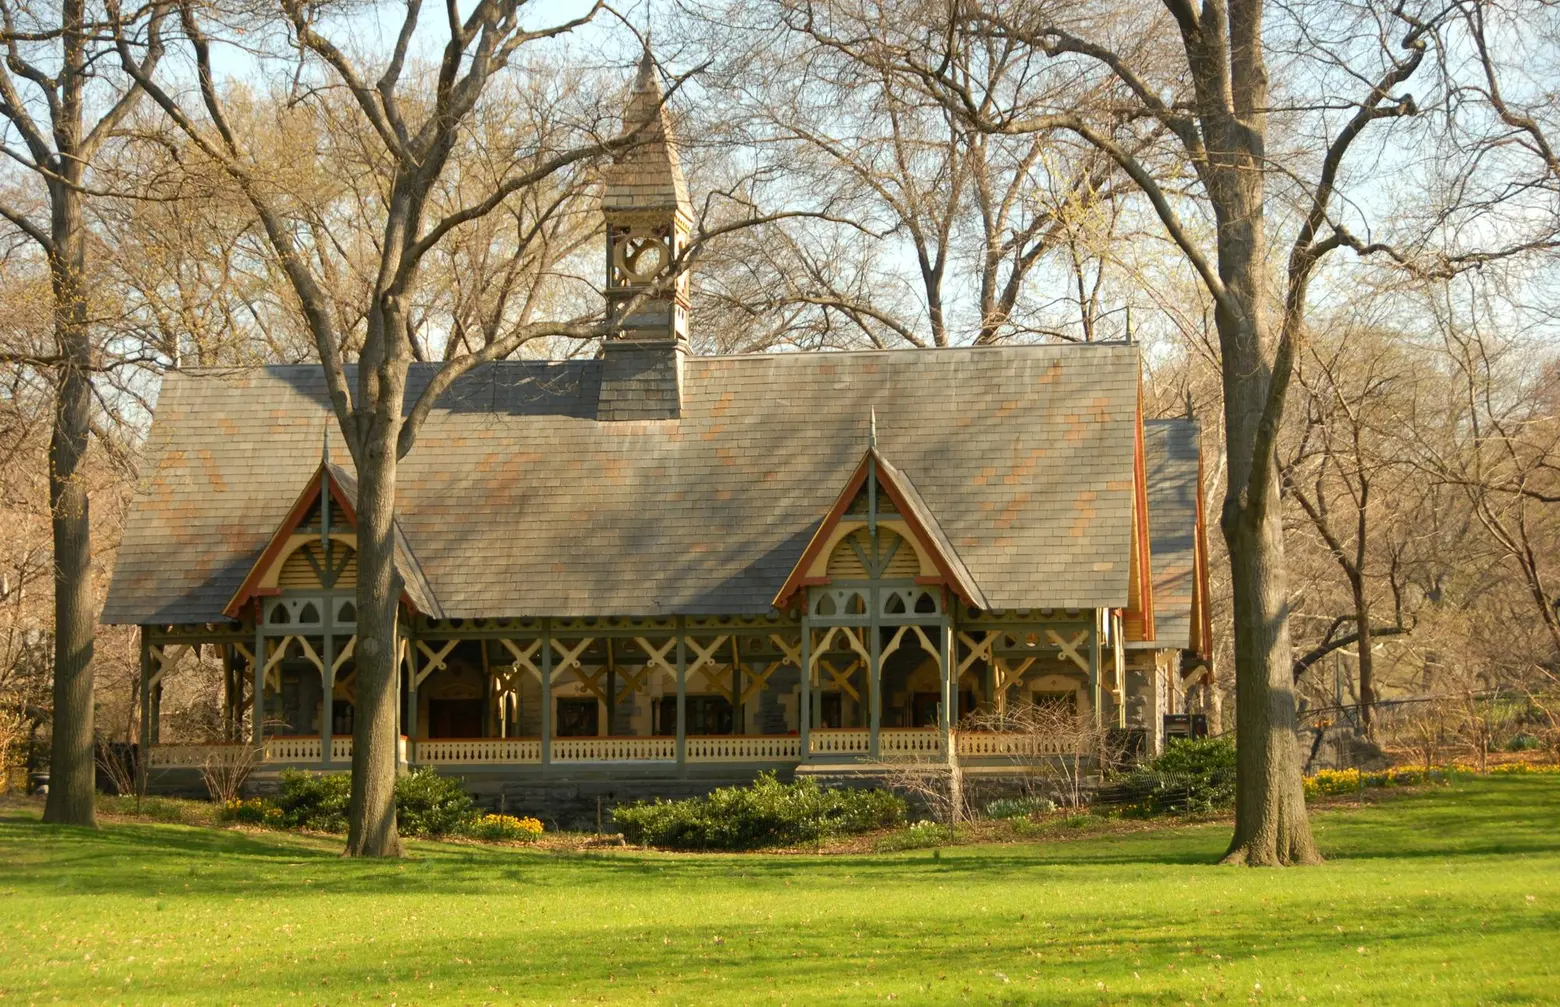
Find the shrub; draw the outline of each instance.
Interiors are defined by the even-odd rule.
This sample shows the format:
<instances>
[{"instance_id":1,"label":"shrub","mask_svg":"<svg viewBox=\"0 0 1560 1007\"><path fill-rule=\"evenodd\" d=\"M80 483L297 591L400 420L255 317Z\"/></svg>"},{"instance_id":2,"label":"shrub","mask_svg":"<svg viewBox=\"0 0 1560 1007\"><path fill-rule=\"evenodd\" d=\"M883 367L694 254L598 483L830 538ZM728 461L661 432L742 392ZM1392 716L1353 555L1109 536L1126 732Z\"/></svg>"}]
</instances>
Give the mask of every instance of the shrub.
<instances>
[{"instance_id":1,"label":"shrub","mask_svg":"<svg viewBox=\"0 0 1560 1007\"><path fill-rule=\"evenodd\" d=\"M466 834L473 838L486 841L496 841L533 840L542 834L544 830L543 824L537 819L533 817L518 818L504 814L485 814L470 821L466 827Z\"/></svg>"},{"instance_id":2,"label":"shrub","mask_svg":"<svg viewBox=\"0 0 1560 1007\"><path fill-rule=\"evenodd\" d=\"M1220 738L1173 740L1162 754L1128 775L1123 785L1131 797L1132 809L1142 815L1206 812L1234 804L1236 765L1235 746L1230 741Z\"/></svg>"},{"instance_id":3,"label":"shrub","mask_svg":"<svg viewBox=\"0 0 1560 1007\"><path fill-rule=\"evenodd\" d=\"M1049 799L1036 797L998 798L988 803L984 810L987 818L1000 820L1007 819L1028 818L1037 814L1045 814L1055 810L1056 804Z\"/></svg>"},{"instance_id":4,"label":"shrub","mask_svg":"<svg viewBox=\"0 0 1560 1007\"><path fill-rule=\"evenodd\" d=\"M1504 748L1509 752L1519 752L1537 750L1543 747L1543 740L1533 734L1522 732L1513 736Z\"/></svg>"},{"instance_id":5,"label":"shrub","mask_svg":"<svg viewBox=\"0 0 1560 1007\"><path fill-rule=\"evenodd\" d=\"M957 838L956 830L951 826L929 821L920 821L904 829L892 832L878 838L874 845L874 850L878 852L894 852L939 847L955 842Z\"/></svg>"},{"instance_id":6,"label":"shrub","mask_svg":"<svg viewBox=\"0 0 1560 1007\"><path fill-rule=\"evenodd\" d=\"M460 832L477 816L474 802L459 780L441 776L430 767L423 767L397 779L395 785L395 798L399 831L405 835L435 838Z\"/></svg>"},{"instance_id":7,"label":"shrub","mask_svg":"<svg viewBox=\"0 0 1560 1007\"><path fill-rule=\"evenodd\" d=\"M773 772L766 772L749 787L720 788L706 796L678 801L637 802L615 808L613 818L629 842L680 849L747 849L814 842L831 835L856 834L899 824L905 817L905 801L886 791L820 787L814 779L781 784Z\"/></svg>"},{"instance_id":8,"label":"shrub","mask_svg":"<svg viewBox=\"0 0 1560 1007\"><path fill-rule=\"evenodd\" d=\"M347 831L347 814L350 797L350 773L323 774L287 769L281 773L281 790L271 801L281 812L276 824L284 828L340 833Z\"/></svg>"}]
</instances>

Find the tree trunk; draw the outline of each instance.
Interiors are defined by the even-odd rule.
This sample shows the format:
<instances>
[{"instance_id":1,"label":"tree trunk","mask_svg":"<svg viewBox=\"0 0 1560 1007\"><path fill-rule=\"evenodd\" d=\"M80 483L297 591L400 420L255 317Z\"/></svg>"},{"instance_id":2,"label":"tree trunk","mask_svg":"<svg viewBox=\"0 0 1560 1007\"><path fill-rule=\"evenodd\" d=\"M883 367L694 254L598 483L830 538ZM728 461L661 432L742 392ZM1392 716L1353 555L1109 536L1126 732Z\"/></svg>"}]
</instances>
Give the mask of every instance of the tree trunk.
<instances>
[{"instance_id":1,"label":"tree trunk","mask_svg":"<svg viewBox=\"0 0 1560 1007\"><path fill-rule=\"evenodd\" d=\"M397 769L398 656L395 652L396 619L401 589L394 562L393 520L397 466L396 446L406 367L395 361L378 368L380 386L371 423L363 438L358 463L357 663L352 781L346 856L397 857L404 852L398 835L394 791Z\"/></svg>"},{"instance_id":2,"label":"tree trunk","mask_svg":"<svg viewBox=\"0 0 1560 1007\"><path fill-rule=\"evenodd\" d=\"M1239 520L1228 539L1232 569L1236 664L1237 799L1235 832L1224 862L1256 866L1320 863L1306 814L1296 729L1282 535L1276 477L1270 485L1272 498L1261 520Z\"/></svg>"},{"instance_id":3,"label":"tree trunk","mask_svg":"<svg viewBox=\"0 0 1560 1007\"><path fill-rule=\"evenodd\" d=\"M95 614L90 580L91 564L89 501L82 465L90 434L92 353L88 331L82 194L67 184L51 183L51 277L56 335L60 356L54 423L49 454L49 481L54 561L54 672L50 785L44 813L45 822L95 827L94 688L92 664ZM61 170L72 182L80 179L80 166L73 158L61 158Z\"/></svg>"},{"instance_id":4,"label":"tree trunk","mask_svg":"<svg viewBox=\"0 0 1560 1007\"><path fill-rule=\"evenodd\" d=\"M1209 190L1218 223L1218 272L1228 298L1214 313L1220 341L1229 481L1220 521L1231 558L1236 694L1237 782L1235 830L1224 863L1269 866L1321 862L1307 820L1297 739L1283 534L1276 456L1271 444L1261 448L1264 418L1273 380L1265 225L1265 131L1266 73L1261 61L1260 4L1252 1L1231 9L1232 82L1243 119L1237 122L1216 112L1206 116L1211 150L1220 152L1209 173Z\"/></svg>"},{"instance_id":5,"label":"tree trunk","mask_svg":"<svg viewBox=\"0 0 1560 1007\"><path fill-rule=\"evenodd\" d=\"M1368 737L1374 737L1374 702L1372 637L1369 608L1362 579L1356 577L1351 579L1358 637L1358 673L1360 722L1363 733Z\"/></svg>"}]
</instances>

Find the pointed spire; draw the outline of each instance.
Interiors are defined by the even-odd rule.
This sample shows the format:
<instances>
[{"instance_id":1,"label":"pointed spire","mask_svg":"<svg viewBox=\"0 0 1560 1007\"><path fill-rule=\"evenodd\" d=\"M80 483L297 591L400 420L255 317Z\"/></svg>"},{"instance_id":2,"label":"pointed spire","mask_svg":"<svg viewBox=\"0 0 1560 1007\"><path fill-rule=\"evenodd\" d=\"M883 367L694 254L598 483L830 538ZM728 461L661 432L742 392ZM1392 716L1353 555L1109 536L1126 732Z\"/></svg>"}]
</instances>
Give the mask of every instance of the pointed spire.
<instances>
[{"instance_id":1,"label":"pointed spire","mask_svg":"<svg viewBox=\"0 0 1560 1007\"><path fill-rule=\"evenodd\" d=\"M677 210L691 222L692 209L670 125L657 66L647 41L646 47L639 63L623 114L625 134L639 129L638 142L619 156L606 172L606 188L602 203L603 211Z\"/></svg>"},{"instance_id":2,"label":"pointed spire","mask_svg":"<svg viewBox=\"0 0 1560 1007\"><path fill-rule=\"evenodd\" d=\"M331 417L328 412L325 417L325 422L322 428L322 464L328 467L330 462L329 430Z\"/></svg>"},{"instance_id":3,"label":"pointed spire","mask_svg":"<svg viewBox=\"0 0 1560 1007\"><path fill-rule=\"evenodd\" d=\"M875 450L877 442L877 424L875 406L870 407L869 416L868 446L870 450Z\"/></svg>"}]
</instances>

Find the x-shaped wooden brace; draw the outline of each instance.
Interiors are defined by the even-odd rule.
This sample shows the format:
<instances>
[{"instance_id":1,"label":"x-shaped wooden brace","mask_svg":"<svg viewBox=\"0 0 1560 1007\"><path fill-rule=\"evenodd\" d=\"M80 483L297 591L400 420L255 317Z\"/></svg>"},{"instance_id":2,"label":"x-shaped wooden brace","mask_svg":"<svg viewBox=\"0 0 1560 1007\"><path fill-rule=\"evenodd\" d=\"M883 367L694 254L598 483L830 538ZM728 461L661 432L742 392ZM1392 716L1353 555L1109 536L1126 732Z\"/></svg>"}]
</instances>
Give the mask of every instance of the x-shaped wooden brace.
<instances>
[{"instance_id":1,"label":"x-shaped wooden brace","mask_svg":"<svg viewBox=\"0 0 1560 1007\"><path fill-rule=\"evenodd\" d=\"M767 663L762 670L758 670L756 666L744 665L741 669L745 682L741 693L740 702L746 704L750 698L761 691L767 684L772 673L782 665L782 661L772 661Z\"/></svg>"},{"instance_id":2,"label":"x-shaped wooden brace","mask_svg":"<svg viewBox=\"0 0 1560 1007\"><path fill-rule=\"evenodd\" d=\"M446 667L446 660L450 654L459 644L460 640L448 640L436 653L425 641L416 641L416 647L428 658L422 669L415 673L413 683L414 688L419 686L435 671Z\"/></svg>"},{"instance_id":3,"label":"x-shaped wooden brace","mask_svg":"<svg viewBox=\"0 0 1560 1007\"><path fill-rule=\"evenodd\" d=\"M957 660L955 680L960 680L963 676L976 661L985 660L990 664L992 657L992 648L998 634L994 632L985 632L983 640L977 641L969 633L961 632L957 635L968 651L964 657Z\"/></svg>"},{"instance_id":4,"label":"x-shaped wooden brace","mask_svg":"<svg viewBox=\"0 0 1560 1007\"><path fill-rule=\"evenodd\" d=\"M1070 659L1082 670L1087 673L1090 669L1088 661L1080 655L1079 648L1089 640L1089 633L1087 629L1079 631L1072 639L1070 643L1066 641L1054 630L1048 629L1046 633L1048 639L1059 648L1059 659Z\"/></svg>"},{"instance_id":5,"label":"x-shaped wooden brace","mask_svg":"<svg viewBox=\"0 0 1560 1007\"><path fill-rule=\"evenodd\" d=\"M707 647L703 647L692 637L687 638L687 646L694 651L696 656L688 665L688 673L701 672L709 686L729 701L733 699L730 684L721 682L716 676L729 665L716 659L715 652L728 642L728 636L719 636Z\"/></svg>"},{"instance_id":6,"label":"x-shaped wooden brace","mask_svg":"<svg viewBox=\"0 0 1560 1007\"><path fill-rule=\"evenodd\" d=\"M654 647L644 637L635 637L635 641L646 654L645 668L655 667L660 669L675 679L676 675L676 664L667 657L675 647L677 642L676 638L670 638L659 648Z\"/></svg>"},{"instance_id":7,"label":"x-shaped wooden brace","mask_svg":"<svg viewBox=\"0 0 1560 1007\"><path fill-rule=\"evenodd\" d=\"M542 672L534 659L540 651L543 642L540 638L532 640L526 647L522 648L515 641L501 638L499 642L511 655L514 659L513 663L517 671L522 668L528 671L534 676L539 684L542 680Z\"/></svg>"},{"instance_id":8,"label":"x-shaped wooden brace","mask_svg":"<svg viewBox=\"0 0 1560 1007\"><path fill-rule=\"evenodd\" d=\"M186 653L194 653L198 656L198 645L182 644L166 644L149 648L154 663L150 671L148 686L153 689L168 672L173 670Z\"/></svg>"},{"instance_id":9,"label":"x-shaped wooden brace","mask_svg":"<svg viewBox=\"0 0 1560 1007\"><path fill-rule=\"evenodd\" d=\"M1008 688L1021 680L1025 672L1036 662L1037 658L1029 657L1015 663L1011 659L995 658L993 663L995 695L997 712L1004 712Z\"/></svg>"},{"instance_id":10,"label":"x-shaped wooden brace","mask_svg":"<svg viewBox=\"0 0 1560 1007\"><path fill-rule=\"evenodd\" d=\"M607 698L601 682L606 670L604 666L600 667L593 673L586 672L579 657L593 644L595 638L583 638L572 647L556 639L551 639L551 644L558 657L553 666L552 676L555 683L563 672L571 672L582 685L604 702Z\"/></svg>"},{"instance_id":11,"label":"x-shaped wooden brace","mask_svg":"<svg viewBox=\"0 0 1560 1007\"><path fill-rule=\"evenodd\" d=\"M580 657L594 641L594 638L584 638L572 649L557 639L552 639L551 644L558 658L553 665L553 675L555 679L563 670L572 670L578 672L582 667Z\"/></svg>"},{"instance_id":12,"label":"x-shaped wooden brace","mask_svg":"<svg viewBox=\"0 0 1560 1007\"><path fill-rule=\"evenodd\" d=\"M637 692L648 690L648 679L651 669L648 664L639 666L618 664L615 670L619 680L623 684L617 690L616 697L618 701L625 700Z\"/></svg>"},{"instance_id":13,"label":"x-shaped wooden brace","mask_svg":"<svg viewBox=\"0 0 1560 1007\"><path fill-rule=\"evenodd\" d=\"M816 664L828 673L832 684L837 685L859 703L861 699L860 694L849 680L851 675L859 668L863 666L863 662L858 659L854 659L842 670L835 668L831 661L821 656Z\"/></svg>"},{"instance_id":14,"label":"x-shaped wooden brace","mask_svg":"<svg viewBox=\"0 0 1560 1007\"><path fill-rule=\"evenodd\" d=\"M597 666L594 672L587 672L583 665L576 665L571 669L577 681L604 703L608 701L603 681L607 672L606 666Z\"/></svg>"},{"instance_id":15,"label":"x-shaped wooden brace","mask_svg":"<svg viewBox=\"0 0 1560 1007\"><path fill-rule=\"evenodd\" d=\"M784 656L785 662L799 669L801 668L800 645L800 640L792 647L780 634L771 634L771 640Z\"/></svg>"}]
</instances>

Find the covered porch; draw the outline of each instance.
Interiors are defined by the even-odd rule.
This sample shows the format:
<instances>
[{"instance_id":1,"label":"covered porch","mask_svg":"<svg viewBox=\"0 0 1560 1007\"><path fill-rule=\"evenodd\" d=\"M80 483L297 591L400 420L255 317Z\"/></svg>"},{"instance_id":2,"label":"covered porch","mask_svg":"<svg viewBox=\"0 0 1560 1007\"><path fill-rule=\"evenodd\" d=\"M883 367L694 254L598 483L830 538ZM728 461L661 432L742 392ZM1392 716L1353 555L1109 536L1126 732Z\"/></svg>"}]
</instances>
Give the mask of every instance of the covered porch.
<instances>
[{"instance_id":1,"label":"covered porch","mask_svg":"<svg viewBox=\"0 0 1560 1007\"><path fill-rule=\"evenodd\" d=\"M1023 756L1077 754L1029 735L978 729L1009 704L1064 701L1094 717L1123 714L1112 615L1089 612L967 613L957 621L935 590L906 589L874 602L878 617L859 610L827 615L828 595L818 591L805 614L762 617L453 620L411 617L400 633L399 762L408 767L508 769L519 775L553 776L596 765L660 767L673 773L705 763L760 770L814 764L874 765L912 761L996 763ZM258 765L341 771L351 763L356 638L340 604L329 626L298 621L312 612L281 597L261 611L286 611L287 622L235 627L143 627L144 748L150 770L199 769L214 759L247 759ZM220 666L224 737L178 738L165 743L159 696L165 676L201 657L199 674ZM864 597L842 607L864 608Z\"/></svg>"}]
</instances>

